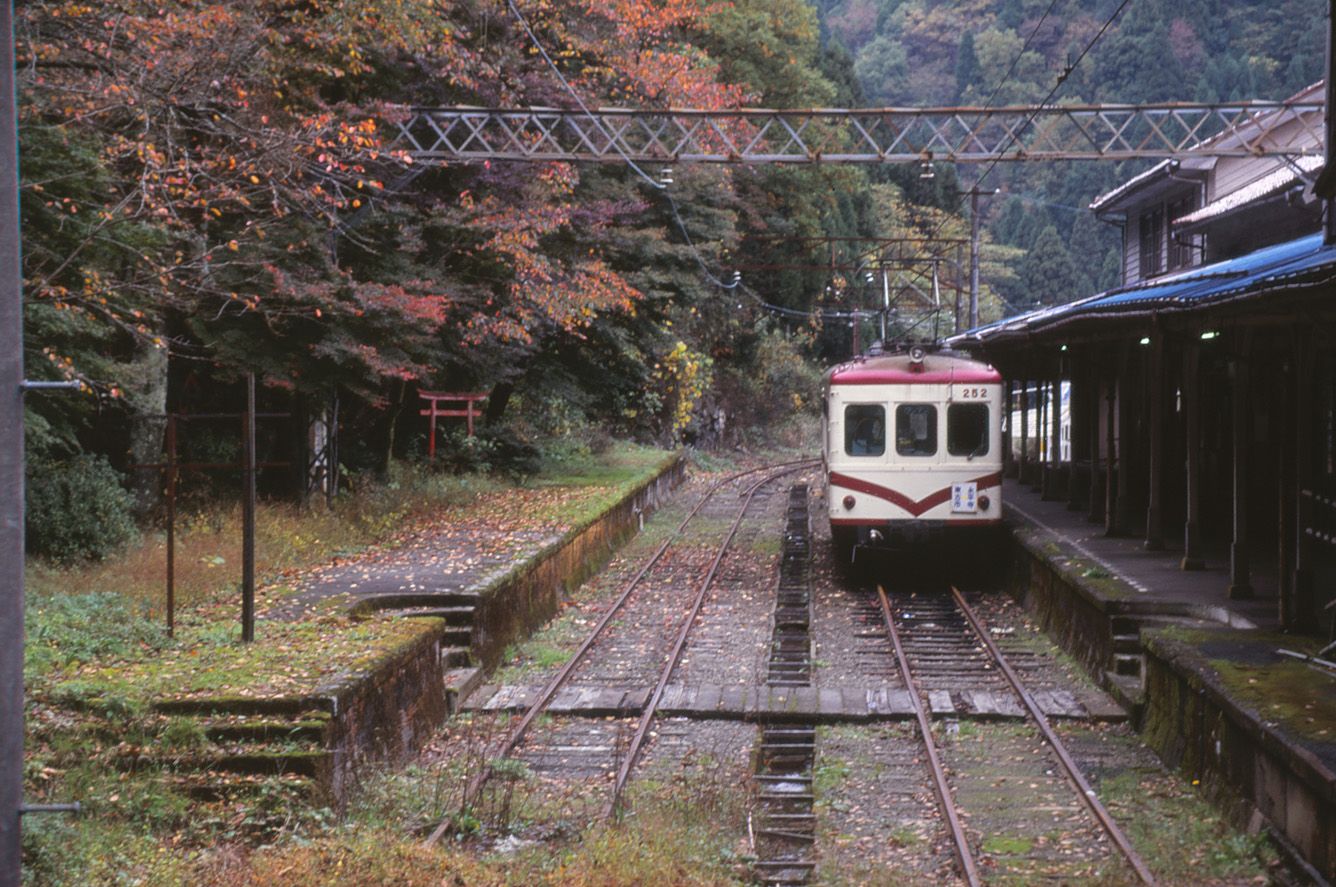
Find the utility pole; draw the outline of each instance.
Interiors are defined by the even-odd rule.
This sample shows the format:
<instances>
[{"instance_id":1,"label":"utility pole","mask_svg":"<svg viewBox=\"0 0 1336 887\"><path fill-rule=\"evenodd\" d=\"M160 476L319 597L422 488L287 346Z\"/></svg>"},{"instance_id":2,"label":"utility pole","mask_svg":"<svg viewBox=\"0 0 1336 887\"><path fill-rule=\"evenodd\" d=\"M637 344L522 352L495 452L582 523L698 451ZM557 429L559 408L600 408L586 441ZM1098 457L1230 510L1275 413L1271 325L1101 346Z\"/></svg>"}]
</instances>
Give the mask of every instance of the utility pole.
<instances>
[{"instance_id":1,"label":"utility pole","mask_svg":"<svg viewBox=\"0 0 1336 887\"><path fill-rule=\"evenodd\" d=\"M970 198L970 280L968 322L968 328L972 329L978 326L979 289L980 283L980 268L979 245L980 236L978 198L982 195L990 196L998 193L996 189L982 191L976 186L965 192Z\"/></svg>"},{"instance_id":2,"label":"utility pole","mask_svg":"<svg viewBox=\"0 0 1336 887\"><path fill-rule=\"evenodd\" d=\"M24 724L23 677L24 571L24 462L21 255L18 192L18 157L12 0L0 0L0 887L17 887L21 873L21 820Z\"/></svg>"},{"instance_id":3,"label":"utility pole","mask_svg":"<svg viewBox=\"0 0 1336 887\"><path fill-rule=\"evenodd\" d=\"M888 317L890 309L889 280L889 273L887 268L883 266L881 270L882 272L882 296L883 294L880 328L881 340L883 349L888 348L887 336L888 330Z\"/></svg>"}]
</instances>

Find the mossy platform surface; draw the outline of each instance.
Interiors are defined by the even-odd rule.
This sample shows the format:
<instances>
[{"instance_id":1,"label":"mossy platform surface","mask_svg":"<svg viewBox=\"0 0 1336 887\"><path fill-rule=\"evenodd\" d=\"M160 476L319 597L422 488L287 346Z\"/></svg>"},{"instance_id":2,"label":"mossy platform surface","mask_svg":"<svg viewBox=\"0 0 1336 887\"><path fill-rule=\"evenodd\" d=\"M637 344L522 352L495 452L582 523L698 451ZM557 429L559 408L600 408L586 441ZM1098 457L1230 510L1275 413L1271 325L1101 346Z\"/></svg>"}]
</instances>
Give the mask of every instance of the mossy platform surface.
<instances>
[{"instance_id":1,"label":"mossy platform surface","mask_svg":"<svg viewBox=\"0 0 1336 887\"><path fill-rule=\"evenodd\" d=\"M264 621L304 620L321 613L344 613L362 599L388 595L484 592L524 565L540 558L597 519L631 493L668 470L681 459L680 453L626 446L604 455L597 469L586 467L566 475L553 475L518 487L480 492L473 500L443 510L434 520L403 533L394 544L378 547L351 558L338 558L314 568L293 573L259 591L260 616Z\"/></svg>"},{"instance_id":2,"label":"mossy platform surface","mask_svg":"<svg viewBox=\"0 0 1336 887\"><path fill-rule=\"evenodd\" d=\"M243 644L213 625L182 627L173 641L157 649L145 648L140 655L76 666L63 673L49 676L45 691L57 702L96 711L144 712L157 706L165 709L207 706L215 710L265 710L265 702L287 702L297 712L321 696L336 695L340 686L370 676L383 662L440 630L422 620L354 622L343 619L330 618L299 622L261 625L255 643Z\"/></svg>"},{"instance_id":3,"label":"mossy platform surface","mask_svg":"<svg viewBox=\"0 0 1336 887\"><path fill-rule=\"evenodd\" d=\"M1316 777L1326 779L1336 791L1336 672L1277 652L1287 650L1307 655L1317 652L1320 645L1314 640L1270 632L1224 629L1191 629L1170 627L1145 631L1143 638L1147 651L1216 696L1237 717L1252 723L1259 735L1265 734L1288 748L1314 767Z\"/></svg>"}]
</instances>

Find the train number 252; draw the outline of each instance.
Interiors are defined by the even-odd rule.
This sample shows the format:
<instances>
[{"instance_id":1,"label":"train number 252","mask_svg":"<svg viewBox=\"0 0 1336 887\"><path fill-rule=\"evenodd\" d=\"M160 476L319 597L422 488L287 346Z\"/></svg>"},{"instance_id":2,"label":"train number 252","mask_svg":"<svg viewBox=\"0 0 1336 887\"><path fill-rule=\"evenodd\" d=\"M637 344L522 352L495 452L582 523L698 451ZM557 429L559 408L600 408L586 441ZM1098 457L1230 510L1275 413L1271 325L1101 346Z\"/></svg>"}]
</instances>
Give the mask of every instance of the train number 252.
<instances>
[{"instance_id":1,"label":"train number 252","mask_svg":"<svg viewBox=\"0 0 1336 887\"><path fill-rule=\"evenodd\" d=\"M971 399L986 399L989 395L988 390L983 387L962 387L956 389L956 399L966 400Z\"/></svg>"}]
</instances>

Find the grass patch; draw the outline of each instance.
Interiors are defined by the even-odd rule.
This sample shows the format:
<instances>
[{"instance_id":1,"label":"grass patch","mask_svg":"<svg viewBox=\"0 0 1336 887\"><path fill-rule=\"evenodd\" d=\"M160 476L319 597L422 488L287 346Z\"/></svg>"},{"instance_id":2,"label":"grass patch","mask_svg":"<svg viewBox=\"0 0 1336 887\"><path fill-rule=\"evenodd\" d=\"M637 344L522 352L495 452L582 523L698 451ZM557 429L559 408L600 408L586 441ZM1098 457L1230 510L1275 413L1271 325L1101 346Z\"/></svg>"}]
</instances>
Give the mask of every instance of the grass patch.
<instances>
[{"instance_id":1,"label":"grass patch","mask_svg":"<svg viewBox=\"0 0 1336 887\"><path fill-rule=\"evenodd\" d=\"M1274 862L1274 854L1263 835L1250 836L1230 828L1215 809L1180 779L1169 774L1129 771L1105 779L1097 786L1101 797L1122 825L1138 851L1163 883L1204 883L1251 876Z\"/></svg>"},{"instance_id":2,"label":"grass patch","mask_svg":"<svg viewBox=\"0 0 1336 887\"><path fill-rule=\"evenodd\" d=\"M986 836L982 844L982 851L989 854L1004 856L1018 856L1028 853L1034 845L1034 841L1028 838L993 834Z\"/></svg>"},{"instance_id":3,"label":"grass patch","mask_svg":"<svg viewBox=\"0 0 1336 887\"><path fill-rule=\"evenodd\" d=\"M852 772L852 765L847 761L835 758L824 759L813 768L813 782L814 792L818 797L835 791L838 787Z\"/></svg>"}]
</instances>

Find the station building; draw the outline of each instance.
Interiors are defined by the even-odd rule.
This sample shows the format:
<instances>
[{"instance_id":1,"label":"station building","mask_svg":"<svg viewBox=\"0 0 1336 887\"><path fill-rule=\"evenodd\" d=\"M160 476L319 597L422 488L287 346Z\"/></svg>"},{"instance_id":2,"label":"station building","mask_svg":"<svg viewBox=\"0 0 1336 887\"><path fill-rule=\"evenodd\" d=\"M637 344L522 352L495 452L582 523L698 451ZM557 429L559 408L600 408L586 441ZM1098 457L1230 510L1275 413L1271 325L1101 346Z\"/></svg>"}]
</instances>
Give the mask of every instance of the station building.
<instances>
[{"instance_id":1,"label":"station building","mask_svg":"<svg viewBox=\"0 0 1336 887\"><path fill-rule=\"evenodd\" d=\"M1050 500L1063 500L1109 535L1139 539L1142 549L1165 551L1185 572L1213 568L1221 600L1264 599L1273 605L1276 626L1324 634L1331 630L1336 598L1336 246L1323 241L1323 202L1315 192L1322 164L1320 158L1190 157L1160 163L1095 200L1090 209L1122 230L1122 286L971 330L948 341L993 363L1007 379L1012 415L1007 424L1006 474ZM1275 136L1290 146L1321 147L1324 137L1322 114L1314 111L1278 125ZM1321 82L1296 95L1296 100L1321 97ZM1248 133L1234 131L1214 141L1238 139Z\"/></svg>"}]
</instances>

